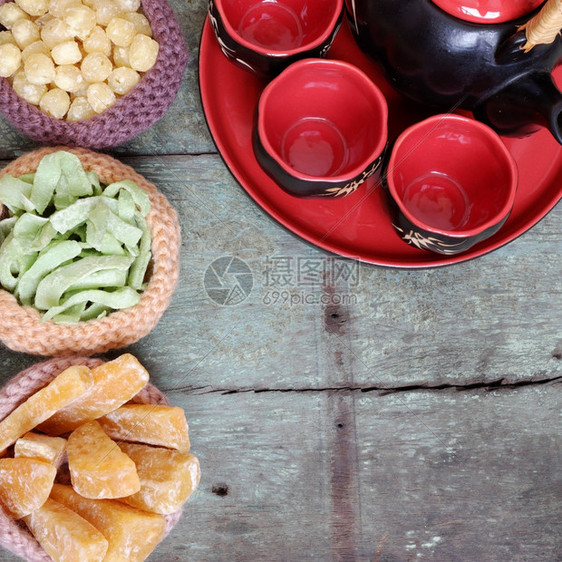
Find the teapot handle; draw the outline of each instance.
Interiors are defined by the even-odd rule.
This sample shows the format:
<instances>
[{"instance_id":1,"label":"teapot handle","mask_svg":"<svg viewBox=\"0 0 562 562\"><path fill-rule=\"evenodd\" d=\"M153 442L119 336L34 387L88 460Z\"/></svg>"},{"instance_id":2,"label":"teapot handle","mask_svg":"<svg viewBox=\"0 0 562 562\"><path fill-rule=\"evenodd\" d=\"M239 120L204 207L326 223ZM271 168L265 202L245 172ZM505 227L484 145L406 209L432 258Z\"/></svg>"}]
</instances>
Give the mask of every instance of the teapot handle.
<instances>
[{"instance_id":1,"label":"teapot handle","mask_svg":"<svg viewBox=\"0 0 562 562\"><path fill-rule=\"evenodd\" d=\"M555 40L562 27L562 0L548 0L538 13L530 20L518 29L526 31L527 43L522 47L525 52L530 51L533 47L539 44L550 44Z\"/></svg>"}]
</instances>

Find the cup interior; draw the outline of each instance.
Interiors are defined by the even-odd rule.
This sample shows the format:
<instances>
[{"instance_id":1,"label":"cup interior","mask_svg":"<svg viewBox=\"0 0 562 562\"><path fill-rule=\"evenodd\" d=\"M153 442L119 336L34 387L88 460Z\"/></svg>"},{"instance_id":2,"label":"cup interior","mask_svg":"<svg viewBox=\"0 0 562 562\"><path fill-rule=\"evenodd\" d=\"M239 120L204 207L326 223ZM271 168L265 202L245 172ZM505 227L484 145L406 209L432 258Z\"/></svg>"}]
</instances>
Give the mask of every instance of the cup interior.
<instances>
[{"instance_id":1,"label":"cup interior","mask_svg":"<svg viewBox=\"0 0 562 562\"><path fill-rule=\"evenodd\" d=\"M399 137L392 151L387 170L387 180L391 194L410 222L426 230L455 235L471 235L484 230L507 215L513 204L518 176L515 162L498 135L486 126L471 119L458 116L449 115L434 117L413 126Z\"/></svg>"},{"instance_id":2,"label":"cup interior","mask_svg":"<svg viewBox=\"0 0 562 562\"><path fill-rule=\"evenodd\" d=\"M255 49L270 52L290 53L322 41L331 31L342 8L342 0L214 0L232 34Z\"/></svg>"},{"instance_id":3,"label":"cup interior","mask_svg":"<svg viewBox=\"0 0 562 562\"><path fill-rule=\"evenodd\" d=\"M269 84L260 98L258 129L261 141L266 151L287 171L294 176L305 178L320 178L353 177L361 173L382 151L386 143L387 131L387 105L382 93L361 71L345 63L315 59L310 59L293 64Z\"/></svg>"}]
</instances>

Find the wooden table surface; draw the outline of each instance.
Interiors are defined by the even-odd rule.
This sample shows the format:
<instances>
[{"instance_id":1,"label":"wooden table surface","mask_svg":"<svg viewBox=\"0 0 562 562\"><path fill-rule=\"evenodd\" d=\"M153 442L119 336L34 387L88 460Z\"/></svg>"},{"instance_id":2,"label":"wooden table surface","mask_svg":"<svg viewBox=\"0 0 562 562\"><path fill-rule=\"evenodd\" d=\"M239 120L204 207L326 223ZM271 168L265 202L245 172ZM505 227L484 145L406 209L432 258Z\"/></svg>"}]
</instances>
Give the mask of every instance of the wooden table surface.
<instances>
[{"instance_id":1,"label":"wooden table surface","mask_svg":"<svg viewBox=\"0 0 562 562\"><path fill-rule=\"evenodd\" d=\"M129 348L148 368L156 385L167 393L172 403L185 408L191 431L192 450L202 462L201 486L187 503L182 520L149 559L156 561L364 560L393 562L415 560L458 561L562 561L562 463L560 446L562 382L561 240L562 210L560 205L520 238L481 258L444 268L417 270L391 269L347 261L350 273L326 301L322 284L301 286L295 275L297 264L321 264L332 269L345 262L303 241L274 221L246 195L224 164L207 129L198 91L198 48L207 2L173 0L191 55L179 95L163 119L129 143L108 151L154 182L178 210L182 229L181 278L169 308L153 333ZM209 297L203 280L212 261L229 256L243 260L251 270L252 292L237 305L220 305ZM37 146L0 119L0 165ZM0 384L40 359L0 347ZM285 287L299 302L273 296L272 275L284 264L293 269ZM0 560L17 560L1 551Z\"/></svg>"}]
</instances>

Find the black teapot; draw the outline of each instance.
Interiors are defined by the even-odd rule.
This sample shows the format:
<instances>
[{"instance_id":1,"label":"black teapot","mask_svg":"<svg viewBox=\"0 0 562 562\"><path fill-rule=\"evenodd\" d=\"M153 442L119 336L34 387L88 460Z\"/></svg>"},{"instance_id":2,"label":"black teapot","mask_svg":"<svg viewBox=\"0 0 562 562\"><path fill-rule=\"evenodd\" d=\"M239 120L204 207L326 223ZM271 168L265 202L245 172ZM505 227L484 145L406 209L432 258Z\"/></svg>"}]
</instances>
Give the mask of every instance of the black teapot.
<instances>
[{"instance_id":1,"label":"black teapot","mask_svg":"<svg viewBox=\"0 0 562 562\"><path fill-rule=\"evenodd\" d=\"M472 111L476 119L484 122L503 134L525 135L535 131L541 126L548 128L556 140L562 144L562 94L552 79L552 70L562 58L562 40L558 29L551 33L550 43L530 46L526 31L522 26L543 16L548 8L561 11L562 0L550 0L539 10L523 18L500 23L475 23L456 17L439 7L431 0L346 0L346 9L351 29L360 48L368 55L381 64L390 83L395 89L415 101L447 111L466 109Z\"/></svg>"}]
</instances>

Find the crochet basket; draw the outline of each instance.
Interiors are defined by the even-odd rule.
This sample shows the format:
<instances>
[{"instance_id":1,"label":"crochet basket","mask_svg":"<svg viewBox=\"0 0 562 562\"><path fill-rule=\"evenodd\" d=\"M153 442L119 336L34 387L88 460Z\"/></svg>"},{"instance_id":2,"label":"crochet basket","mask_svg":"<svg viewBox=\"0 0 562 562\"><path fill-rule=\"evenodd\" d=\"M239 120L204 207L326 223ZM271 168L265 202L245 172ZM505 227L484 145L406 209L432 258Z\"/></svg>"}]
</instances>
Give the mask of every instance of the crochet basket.
<instances>
[{"instance_id":1,"label":"crochet basket","mask_svg":"<svg viewBox=\"0 0 562 562\"><path fill-rule=\"evenodd\" d=\"M99 359L76 356L72 357L51 359L33 366L21 372L8 382L0 391L0 420L4 419L7 415L32 394L45 386L60 373L71 365L81 364L90 367L95 367L105 361ZM0 546L30 562L52 562L52 558L46 553L28 530L24 523L14 520L0 508ZM167 398L155 387L150 383L134 397L133 401L139 403L169 405ZM165 538L183 515L181 510L173 514L165 516L166 520Z\"/></svg>"},{"instance_id":2,"label":"crochet basket","mask_svg":"<svg viewBox=\"0 0 562 562\"><path fill-rule=\"evenodd\" d=\"M42 322L40 313L33 307L20 305L12 294L0 288L0 341L13 350L42 356L59 356L77 354L89 355L132 344L149 333L159 320L167 307L176 285L179 272L180 229L175 210L157 188L132 169L109 156L100 154L81 148L64 148L79 157L85 169L95 171L102 182L107 184L118 180L129 179L134 181L149 194L152 209L146 219L152 235L152 258L149 267L150 275L147 286L141 295L141 299L135 306L110 313L104 318L85 321L74 324L58 324L50 320ZM17 176L35 171L41 159L47 154L59 150L64 147L45 147L28 153L13 161L0 172L0 177L6 173ZM0 204L0 217L3 208Z\"/></svg>"},{"instance_id":3,"label":"crochet basket","mask_svg":"<svg viewBox=\"0 0 562 562\"><path fill-rule=\"evenodd\" d=\"M17 129L34 140L46 144L62 144L72 146L80 146L97 149L122 144L147 129L155 122L162 117L177 95L188 58L187 48L174 12L165 0L142 0L143 11L151 25L153 37L159 44L159 52L155 65L144 74L137 86L115 103L112 107L88 120L71 122L51 117L19 97L6 78L0 78L0 110L8 121ZM11 0L0 0L1 5Z\"/></svg>"}]
</instances>

